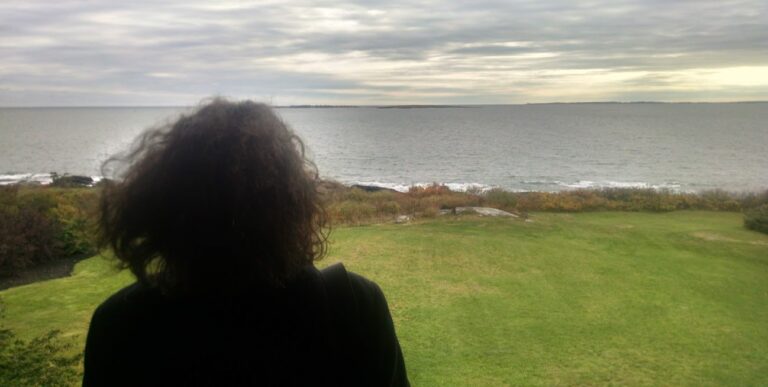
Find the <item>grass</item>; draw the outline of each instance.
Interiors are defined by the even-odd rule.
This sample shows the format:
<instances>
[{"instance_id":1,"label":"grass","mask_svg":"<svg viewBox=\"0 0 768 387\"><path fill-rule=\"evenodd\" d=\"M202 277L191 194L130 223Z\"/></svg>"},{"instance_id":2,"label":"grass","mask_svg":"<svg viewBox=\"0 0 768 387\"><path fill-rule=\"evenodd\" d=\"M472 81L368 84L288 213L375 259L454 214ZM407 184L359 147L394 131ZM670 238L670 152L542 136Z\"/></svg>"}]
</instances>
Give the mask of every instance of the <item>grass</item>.
<instances>
[{"instance_id":1,"label":"grass","mask_svg":"<svg viewBox=\"0 0 768 387\"><path fill-rule=\"evenodd\" d=\"M342 260L349 268L379 282L387 295L405 356L409 375L413 385L761 385L768 374L768 236L743 229L741 214L707 212L637 213L603 212L575 214L533 214L531 223L508 219L444 218L422 223L340 228L334 231L330 255L323 265ZM25 338L56 328L82 342L91 311L105 297L131 281L127 274L111 272L110 261L97 257L78 263L73 277L28 285L0 292L7 306L5 323Z\"/></svg>"}]
</instances>

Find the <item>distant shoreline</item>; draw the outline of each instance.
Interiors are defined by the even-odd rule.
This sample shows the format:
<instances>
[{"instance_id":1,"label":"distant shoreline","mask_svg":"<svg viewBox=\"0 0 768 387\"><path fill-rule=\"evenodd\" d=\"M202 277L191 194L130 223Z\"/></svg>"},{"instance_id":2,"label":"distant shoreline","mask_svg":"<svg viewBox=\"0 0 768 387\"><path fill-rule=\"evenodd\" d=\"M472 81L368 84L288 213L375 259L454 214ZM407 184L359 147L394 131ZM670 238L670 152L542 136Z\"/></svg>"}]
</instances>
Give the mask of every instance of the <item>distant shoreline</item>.
<instances>
[{"instance_id":1,"label":"distant shoreline","mask_svg":"<svg viewBox=\"0 0 768 387\"><path fill-rule=\"evenodd\" d=\"M514 193L536 192L553 193L582 190L587 191L597 191L614 189L668 191L674 193L698 193L720 191L731 194L740 194L761 193L768 190L768 185L751 189L708 188L694 189L687 189L680 184L672 182L658 183L619 181L603 181L581 180L573 182L530 180L520 182L520 188L506 187L476 182L430 182L396 183L377 181L340 181L330 178L323 178L323 182L342 185L351 188L358 188L365 187L374 190L387 190L405 193L414 188L423 188L437 185L445 187L454 192L485 192L493 190L499 190ZM104 177L94 176L51 172L53 173L0 173L0 187L13 185L30 186L69 186L92 187L98 184ZM530 186L557 187L557 189L535 189ZM58 184L54 184L54 179L60 179ZM530 188L521 188L525 186Z\"/></svg>"},{"instance_id":2,"label":"distant shoreline","mask_svg":"<svg viewBox=\"0 0 768 387\"><path fill-rule=\"evenodd\" d=\"M610 104L633 105L661 104L676 105L707 104L766 104L768 101L757 100L753 101L679 101L675 102L665 101L597 101L575 102L533 102L498 104L402 104L395 105L383 104L361 105L330 105L318 104L272 105L278 109L322 109L345 108L377 108L381 109L398 108L416 109L421 108L468 108L514 106L561 105L587 105ZM0 106L0 109L97 109L101 108L108 109L187 109L194 108L198 105L95 105L91 106L81 105L41 105L37 106Z\"/></svg>"}]
</instances>

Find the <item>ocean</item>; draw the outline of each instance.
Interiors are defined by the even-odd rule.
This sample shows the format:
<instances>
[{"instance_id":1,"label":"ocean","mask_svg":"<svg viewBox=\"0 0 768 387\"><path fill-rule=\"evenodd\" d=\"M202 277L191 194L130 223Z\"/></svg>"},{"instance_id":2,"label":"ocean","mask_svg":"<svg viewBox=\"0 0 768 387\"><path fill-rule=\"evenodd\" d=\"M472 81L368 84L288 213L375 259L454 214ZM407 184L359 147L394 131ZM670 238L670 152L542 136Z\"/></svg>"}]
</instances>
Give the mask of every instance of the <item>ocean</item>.
<instances>
[{"instance_id":1,"label":"ocean","mask_svg":"<svg viewBox=\"0 0 768 387\"><path fill-rule=\"evenodd\" d=\"M399 108L356 107L342 108L277 108L279 114L305 141L322 176L348 184L375 185L405 190L412 185L443 183L457 190L498 187L518 191L554 191L578 188L620 187L655 188L688 191L719 189L734 191L756 191L768 188L768 103L591 103L587 104L549 104ZM133 139L145 129L172 120L187 109L181 108L0 108L0 185L25 180L50 182L50 172L100 176L100 164L111 155L127 149Z\"/></svg>"}]
</instances>

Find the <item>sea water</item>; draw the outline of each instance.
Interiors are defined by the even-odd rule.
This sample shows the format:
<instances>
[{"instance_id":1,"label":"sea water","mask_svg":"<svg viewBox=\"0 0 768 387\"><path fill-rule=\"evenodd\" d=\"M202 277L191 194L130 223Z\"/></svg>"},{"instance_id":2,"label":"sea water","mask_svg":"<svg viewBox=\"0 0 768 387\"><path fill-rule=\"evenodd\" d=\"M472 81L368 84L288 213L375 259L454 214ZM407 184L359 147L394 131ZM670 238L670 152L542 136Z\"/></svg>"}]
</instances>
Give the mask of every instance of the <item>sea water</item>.
<instances>
[{"instance_id":1,"label":"sea water","mask_svg":"<svg viewBox=\"0 0 768 387\"><path fill-rule=\"evenodd\" d=\"M703 104L615 103L551 104L402 108L357 107L341 108L277 108L279 114L304 140L323 177L349 184L371 184L405 190L409 186L439 182L456 189L500 187L510 190L536 190L551 191L576 188L615 187L665 188L686 191L721 189L736 191L754 191L768 188L768 103L707 103ZM146 128L160 126L187 112L189 108L0 108L0 185L26 179L47 183L52 172L99 176L101 163L111 155L129 148L132 140Z\"/></svg>"}]
</instances>

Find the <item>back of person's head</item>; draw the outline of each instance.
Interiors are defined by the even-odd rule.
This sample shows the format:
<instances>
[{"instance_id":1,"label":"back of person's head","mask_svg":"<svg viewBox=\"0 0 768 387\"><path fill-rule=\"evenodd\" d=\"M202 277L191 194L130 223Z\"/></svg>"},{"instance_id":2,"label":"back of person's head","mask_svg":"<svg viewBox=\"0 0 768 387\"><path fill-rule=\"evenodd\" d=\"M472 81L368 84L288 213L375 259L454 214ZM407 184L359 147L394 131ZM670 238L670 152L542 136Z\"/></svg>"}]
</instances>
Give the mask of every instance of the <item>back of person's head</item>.
<instances>
[{"instance_id":1,"label":"back of person's head","mask_svg":"<svg viewBox=\"0 0 768 387\"><path fill-rule=\"evenodd\" d=\"M102 196L100 222L102 243L111 248L118 259L135 274L138 280L169 292L183 292L239 290L255 286L280 287L325 252L324 215L316 189L317 171L305 157L303 143L268 106L248 101L235 103L216 99L171 124L145 132L137 141L131 153L108 161L105 166L116 163L125 167L119 177L105 184Z\"/></svg>"}]
</instances>

